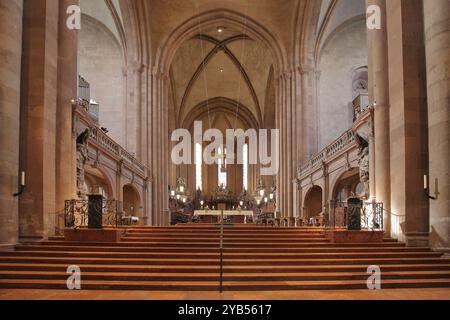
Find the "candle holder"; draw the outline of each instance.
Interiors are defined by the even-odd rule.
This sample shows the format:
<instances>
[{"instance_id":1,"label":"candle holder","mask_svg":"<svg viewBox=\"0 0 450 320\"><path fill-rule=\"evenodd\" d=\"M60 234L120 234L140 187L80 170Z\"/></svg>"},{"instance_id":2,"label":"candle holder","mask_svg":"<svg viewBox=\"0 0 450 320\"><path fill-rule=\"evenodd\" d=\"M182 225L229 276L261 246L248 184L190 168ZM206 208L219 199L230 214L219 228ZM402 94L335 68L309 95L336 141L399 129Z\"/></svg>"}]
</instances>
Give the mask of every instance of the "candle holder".
<instances>
[{"instance_id":1,"label":"candle holder","mask_svg":"<svg viewBox=\"0 0 450 320\"><path fill-rule=\"evenodd\" d=\"M431 196L429 191L430 191L429 185L428 182L428 176L426 175L424 175L424 192L427 197L432 200L437 200L438 198L439 193L438 190L438 181L439 180L435 179L435 185L434 196Z\"/></svg>"},{"instance_id":2,"label":"candle holder","mask_svg":"<svg viewBox=\"0 0 450 320\"><path fill-rule=\"evenodd\" d=\"M20 183L19 184L19 188L18 192L13 194L14 197L18 197L19 196L24 192L25 188L25 173L23 170L21 173Z\"/></svg>"}]
</instances>

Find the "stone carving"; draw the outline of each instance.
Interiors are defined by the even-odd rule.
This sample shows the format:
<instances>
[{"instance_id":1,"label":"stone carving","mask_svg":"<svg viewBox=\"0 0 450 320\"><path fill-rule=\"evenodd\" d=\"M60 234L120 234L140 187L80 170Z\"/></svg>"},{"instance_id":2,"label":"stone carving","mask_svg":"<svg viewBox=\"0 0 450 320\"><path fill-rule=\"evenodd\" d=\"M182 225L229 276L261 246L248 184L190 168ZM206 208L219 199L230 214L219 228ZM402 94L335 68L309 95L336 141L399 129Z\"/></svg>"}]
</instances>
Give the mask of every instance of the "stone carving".
<instances>
[{"instance_id":1,"label":"stone carving","mask_svg":"<svg viewBox=\"0 0 450 320\"><path fill-rule=\"evenodd\" d=\"M90 133L90 128L86 128L81 134L77 136L76 141L77 168L77 193L79 198L84 198L87 192L85 185L85 171L84 166L88 158L87 140L88 140Z\"/></svg>"},{"instance_id":2,"label":"stone carving","mask_svg":"<svg viewBox=\"0 0 450 320\"><path fill-rule=\"evenodd\" d=\"M370 180L369 172L369 143L358 134L356 132L355 136L355 140L359 149L358 154L359 160L358 158L359 170L360 180L364 187L363 194L359 195L361 197L367 199L369 195L369 178Z\"/></svg>"}]
</instances>

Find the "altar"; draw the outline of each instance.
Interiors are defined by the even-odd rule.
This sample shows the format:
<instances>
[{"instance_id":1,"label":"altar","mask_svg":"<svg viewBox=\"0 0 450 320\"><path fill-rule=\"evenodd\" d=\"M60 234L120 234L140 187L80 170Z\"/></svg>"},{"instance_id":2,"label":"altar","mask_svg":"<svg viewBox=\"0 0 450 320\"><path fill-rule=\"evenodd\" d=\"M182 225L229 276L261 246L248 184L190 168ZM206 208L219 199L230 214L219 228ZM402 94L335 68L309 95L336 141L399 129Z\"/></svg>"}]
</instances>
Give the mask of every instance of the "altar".
<instances>
[{"instance_id":1,"label":"altar","mask_svg":"<svg viewBox=\"0 0 450 320\"><path fill-rule=\"evenodd\" d=\"M229 223L247 223L247 217L253 217L253 211L247 210L223 210L223 216L226 217ZM194 217L199 217L202 223L220 223L220 219L222 214L222 210L194 210Z\"/></svg>"}]
</instances>

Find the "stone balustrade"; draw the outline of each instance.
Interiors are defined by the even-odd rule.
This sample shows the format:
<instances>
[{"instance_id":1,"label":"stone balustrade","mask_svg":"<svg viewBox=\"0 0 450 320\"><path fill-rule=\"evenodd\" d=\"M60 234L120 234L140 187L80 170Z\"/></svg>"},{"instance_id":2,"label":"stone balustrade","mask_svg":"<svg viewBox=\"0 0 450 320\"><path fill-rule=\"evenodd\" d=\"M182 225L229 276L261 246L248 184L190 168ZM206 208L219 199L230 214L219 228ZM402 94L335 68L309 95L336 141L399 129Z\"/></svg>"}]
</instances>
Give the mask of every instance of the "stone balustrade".
<instances>
[{"instance_id":1,"label":"stone balustrade","mask_svg":"<svg viewBox=\"0 0 450 320\"><path fill-rule=\"evenodd\" d=\"M130 171L138 175L143 178L147 178L149 175L149 169L109 136L99 127L83 104L79 103L74 103L74 117L75 121L79 121L84 124L84 126L91 128L89 140L90 145L92 145L102 153L110 155L117 162L126 164Z\"/></svg>"},{"instance_id":2,"label":"stone balustrade","mask_svg":"<svg viewBox=\"0 0 450 320\"><path fill-rule=\"evenodd\" d=\"M330 144L315 155L306 163L301 166L298 171L298 178L300 179L305 176L307 176L320 167L321 167L324 162L328 163L333 159L352 148L356 148L355 138L353 130L349 129L337 139Z\"/></svg>"}]
</instances>

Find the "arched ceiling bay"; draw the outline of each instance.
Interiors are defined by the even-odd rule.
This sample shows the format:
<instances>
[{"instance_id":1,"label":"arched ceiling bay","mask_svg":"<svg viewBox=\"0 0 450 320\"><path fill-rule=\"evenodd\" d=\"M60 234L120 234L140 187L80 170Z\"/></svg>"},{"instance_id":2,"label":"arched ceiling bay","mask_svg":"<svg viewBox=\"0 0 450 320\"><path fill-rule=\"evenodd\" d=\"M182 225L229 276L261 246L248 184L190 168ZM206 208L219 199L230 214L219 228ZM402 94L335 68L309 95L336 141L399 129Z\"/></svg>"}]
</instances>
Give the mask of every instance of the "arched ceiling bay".
<instances>
[{"instance_id":1,"label":"arched ceiling bay","mask_svg":"<svg viewBox=\"0 0 450 320\"><path fill-rule=\"evenodd\" d=\"M321 50L328 37L344 23L352 18L354 19L365 15L365 0L323 0L322 2L320 14L318 22L319 35L316 46L317 50Z\"/></svg>"},{"instance_id":2,"label":"arched ceiling bay","mask_svg":"<svg viewBox=\"0 0 450 320\"><path fill-rule=\"evenodd\" d=\"M223 97L237 102L247 107L258 121L261 122L264 109L269 76L272 60L271 53L260 41L256 41L238 31L226 28L220 33L216 28L212 30L207 30L182 44L175 54L171 67L171 77L174 103L180 123L196 106L209 99Z\"/></svg>"},{"instance_id":3,"label":"arched ceiling bay","mask_svg":"<svg viewBox=\"0 0 450 320\"><path fill-rule=\"evenodd\" d=\"M123 24L121 12L117 0L108 1L102 0L93 1L91 0L80 0L79 3L82 13L91 17L99 21L105 25L112 33L116 38L116 40L121 44L123 37L121 34L121 29L123 28ZM114 20L114 14L117 14L117 21ZM109 3L112 6L108 7Z\"/></svg>"}]
</instances>

